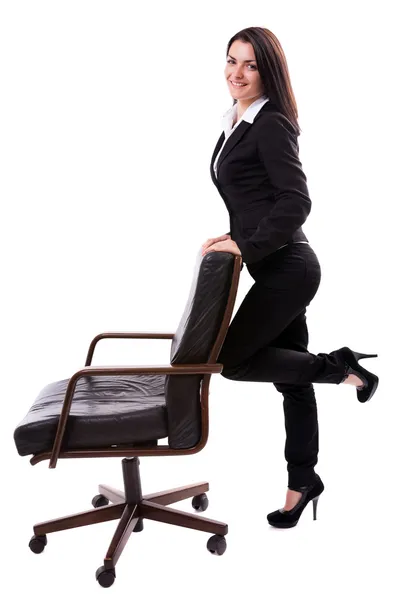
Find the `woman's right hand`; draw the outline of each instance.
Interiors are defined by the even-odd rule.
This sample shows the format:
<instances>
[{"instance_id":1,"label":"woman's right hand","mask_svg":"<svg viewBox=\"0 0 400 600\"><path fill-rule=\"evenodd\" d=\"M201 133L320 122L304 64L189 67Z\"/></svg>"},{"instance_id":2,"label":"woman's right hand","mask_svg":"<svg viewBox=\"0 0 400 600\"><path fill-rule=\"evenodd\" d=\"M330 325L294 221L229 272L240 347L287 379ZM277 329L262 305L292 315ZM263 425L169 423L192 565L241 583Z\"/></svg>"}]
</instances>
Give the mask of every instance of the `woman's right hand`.
<instances>
[{"instance_id":1,"label":"woman's right hand","mask_svg":"<svg viewBox=\"0 0 400 600\"><path fill-rule=\"evenodd\" d=\"M202 249L204 250L217 242L222 241L229 239L231 239L231 235L229 234L224 234L224 235L214 238L210 238L203 244L202 245Z\"/></svg>"}]
</instances>

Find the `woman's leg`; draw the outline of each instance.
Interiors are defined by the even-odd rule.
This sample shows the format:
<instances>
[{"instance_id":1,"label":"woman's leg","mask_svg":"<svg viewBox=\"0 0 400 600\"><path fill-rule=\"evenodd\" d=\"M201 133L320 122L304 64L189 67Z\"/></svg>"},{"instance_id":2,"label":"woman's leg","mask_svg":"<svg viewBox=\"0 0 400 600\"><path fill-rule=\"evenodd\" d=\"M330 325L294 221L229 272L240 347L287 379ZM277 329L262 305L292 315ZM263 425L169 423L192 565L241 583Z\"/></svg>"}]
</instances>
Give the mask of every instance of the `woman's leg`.
<instances>
[{"instance_id":1,"label":"woman's leg","mask_svg":"<svg viewBox=\"0 0 400 600\"><path fill-rule=\"evenodd\" d=\"M321 353L317 355L308 352L308 332L305 313L319 286L321 275L319 263L315 254L308 245L299 244L278 251L256 272L251 273L255 281L232 320L218 359L224 366L222 373L224 377L240 381L272 382L283 395L286 434L285 455L288 467L289 487L295 488L312 483L314 479L314 468L317 462L318 448L318 425L316 401L312 382L340 384L344 375L344 366L332 355Z\"/></svg>"},{"instance_id":2,"label":"woman's leg","mask_svg":"<svg viewBox=\"0 0 400 600\"><path fill-rule=\"evenodd\" d=\"M286 434L286 441L284 450L288 473L288 488L294 489L304 485L308 485L313 482L315 473L314 468L317 463L319 447L319 435L317 407L313 384L309 383L298 384L282 383L274 383L275 388L283 395L284 418ZM308 342L308 331L306 319L306 310L305 308L273 342L274 346L286 348L301 352L307 352ZM293 498L287 497L285 509L291 509L290 499L295 505L297 498L300 494L292 493Z\"/></svg>"},{"instance_id":3,"label":"woman's leg","mask_svg":"<svg viewBox=\"0 0 400 600\"><path fill-rule=\"evenodd\" d=\"M324 353L315 354L290 348L274 346L273 342L309 304L318 290L321 274L318 259L308 244L292 244L273 253L256 272L249 270L255 281L237 311L230 325L218 358L224 366L222 373L224 377L239 381L272 382L285 384L332 383L340 384L344 376L345 368L336 356Z\"/></svg>"}]
</instances>

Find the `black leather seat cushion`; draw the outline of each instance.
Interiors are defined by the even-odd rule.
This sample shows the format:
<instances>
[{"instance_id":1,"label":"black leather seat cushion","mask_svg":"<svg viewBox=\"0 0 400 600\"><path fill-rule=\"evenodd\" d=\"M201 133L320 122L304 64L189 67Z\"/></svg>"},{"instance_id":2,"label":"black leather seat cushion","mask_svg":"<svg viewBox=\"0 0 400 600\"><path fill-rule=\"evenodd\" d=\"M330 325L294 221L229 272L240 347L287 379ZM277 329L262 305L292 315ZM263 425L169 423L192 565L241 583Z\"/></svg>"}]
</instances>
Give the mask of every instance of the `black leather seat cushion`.
<instances>
[{"instance_id":1,"label":"black leather seat cushion","mask_svg":"<svg viewBox=\"0 0 400 600\"><path fill-rule=\"evenodd\" d=\"M165 438L168 434L166 408L164 392L165 386L165 375L152 374L123 376L87 376L81 379L77 383L65 434L62 449L92 448L126 444L133 444ZM51 450L54 442L59 418L69 378L46 385L41 391L27 414L14 432L14 438L18 452L22 456Z\"/></svg>"}]
</instances>

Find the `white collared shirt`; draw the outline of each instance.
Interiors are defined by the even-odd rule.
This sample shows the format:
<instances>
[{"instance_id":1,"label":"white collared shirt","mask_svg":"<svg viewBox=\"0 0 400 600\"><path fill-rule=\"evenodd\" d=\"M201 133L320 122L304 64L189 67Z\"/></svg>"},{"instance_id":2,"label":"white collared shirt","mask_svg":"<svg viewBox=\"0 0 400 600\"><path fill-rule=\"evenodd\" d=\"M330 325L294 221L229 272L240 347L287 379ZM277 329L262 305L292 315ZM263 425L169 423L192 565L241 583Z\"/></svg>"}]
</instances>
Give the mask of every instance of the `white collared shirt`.
<instances>
[{"instance_id":1,"label":"white collared shirt","mask_svg":"<svg viewBox=\"0 0 400 600\"><path fill-rule=\"evenodd\" d=\"M233 120L237 117L237 103L230 107L222 116L222 128L225 134L225 139L214 161L214 172L216 177L216 164L224 146L228 138L240 123L243 120L252 124L256 115L265 103L269 101L269 98L265 95L263 95L254 101L245 111L239 120L238 120L232 128Z\"/></svg>"}]
</instances>

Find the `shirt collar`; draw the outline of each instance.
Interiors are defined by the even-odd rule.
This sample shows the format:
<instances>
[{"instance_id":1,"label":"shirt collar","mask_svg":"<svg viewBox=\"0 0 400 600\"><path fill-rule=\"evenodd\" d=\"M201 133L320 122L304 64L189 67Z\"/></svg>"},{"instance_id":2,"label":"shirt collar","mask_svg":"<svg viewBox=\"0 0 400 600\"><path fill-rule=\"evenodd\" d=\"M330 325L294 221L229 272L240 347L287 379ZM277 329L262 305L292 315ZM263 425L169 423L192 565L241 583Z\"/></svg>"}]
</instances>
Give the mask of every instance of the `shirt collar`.
<instances>
[{"instance_id":1,"label":"shirt collar","mask_svg":"<svg viewBox=\"0 0 400 600\"><path fill-rule=\"evenodd\" d=\"M235 125L235 127L243 120L247 122L252 124L256 115L265 103L269 101L269 98L265 95L263 95L257 99L246 109L241 118ZM232 125L233 121L237 114L237 102L233 105L222 115L222 127L225 132L226 133L232 130Z\"/></svg>"}]
</instances>

